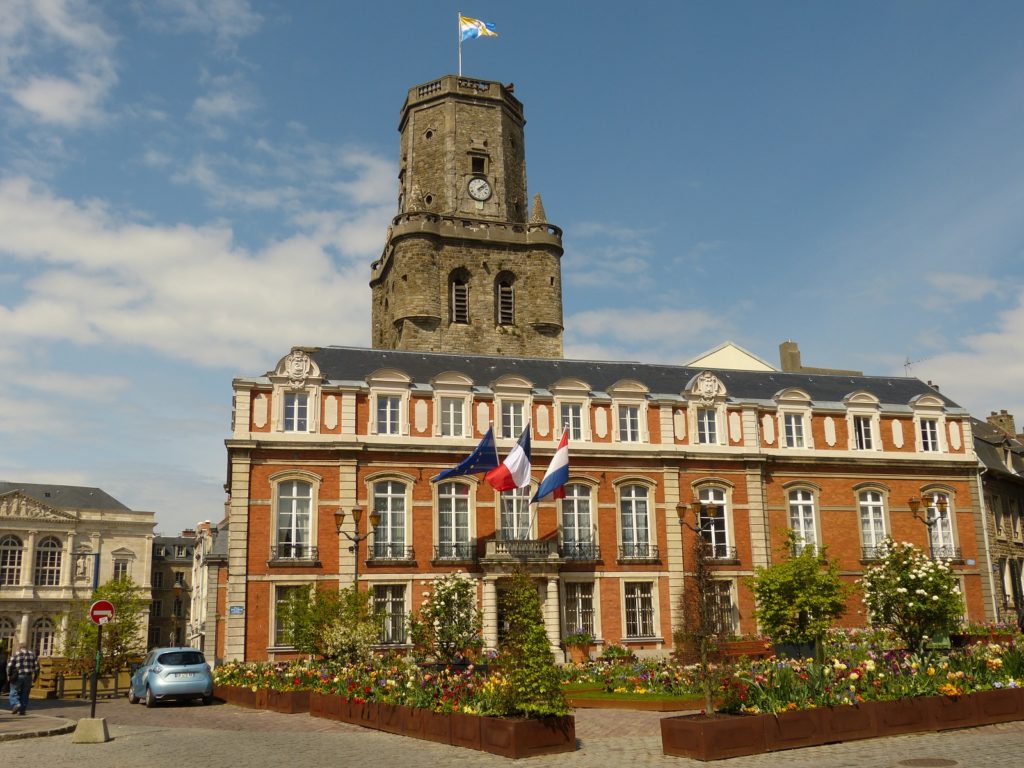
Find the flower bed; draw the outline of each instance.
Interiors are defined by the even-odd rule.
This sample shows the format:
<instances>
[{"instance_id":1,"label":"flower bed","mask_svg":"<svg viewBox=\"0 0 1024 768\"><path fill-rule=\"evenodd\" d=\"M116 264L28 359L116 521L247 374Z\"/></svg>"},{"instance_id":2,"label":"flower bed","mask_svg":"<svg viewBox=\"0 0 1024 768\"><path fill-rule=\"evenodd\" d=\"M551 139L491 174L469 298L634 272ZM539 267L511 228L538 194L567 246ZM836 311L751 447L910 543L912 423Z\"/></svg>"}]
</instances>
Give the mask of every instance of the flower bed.
<instances>
[{"instance_id":1,"label":"flower bed","mask_svg":"<svg viewBox=\"0 0 1024 768\"><path fill-rule=\"evenodd\" d=\"M919 697L889 701L868 701L857 704L759 715L687 716L663 719L661 723L663 750L665 754L707 761L842 741L992 724L1024 719L1024 691L1018 687L974 693L957 697Z\"/></svg>"}]
</instances>

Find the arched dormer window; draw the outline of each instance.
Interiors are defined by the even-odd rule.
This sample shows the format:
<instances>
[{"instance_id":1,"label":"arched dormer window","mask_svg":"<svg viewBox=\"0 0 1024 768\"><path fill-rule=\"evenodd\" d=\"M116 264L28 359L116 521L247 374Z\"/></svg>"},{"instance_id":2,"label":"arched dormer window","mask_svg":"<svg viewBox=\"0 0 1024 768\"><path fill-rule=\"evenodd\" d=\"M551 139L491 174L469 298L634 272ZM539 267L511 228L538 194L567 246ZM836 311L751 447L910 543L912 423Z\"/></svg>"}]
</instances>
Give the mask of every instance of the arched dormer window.
<instances>
[{"instance_id":1,"label":"arched dormer window","mask_svg":"<svg viewBox=\"0 0 1024 768\"><path fill-rule=\"evenodd\" d=\"M515 299L514 290L515 276L510 272L502 272L497 277L495 283L495 301L496 325L515 325Z\"/></svg>"},{"instance_id":2,"label":"arched dormer window","mask_svg":"<svg viewBox=\"0 0 1024 768\"><path fill-rule=\"evenodd\" d=\"M469 274L465 269L459 268L452 272L449 281L449 296L450 306L449 311L451 324L469 324L470 320L469 307Z\"/></svg>"}]
</instances>

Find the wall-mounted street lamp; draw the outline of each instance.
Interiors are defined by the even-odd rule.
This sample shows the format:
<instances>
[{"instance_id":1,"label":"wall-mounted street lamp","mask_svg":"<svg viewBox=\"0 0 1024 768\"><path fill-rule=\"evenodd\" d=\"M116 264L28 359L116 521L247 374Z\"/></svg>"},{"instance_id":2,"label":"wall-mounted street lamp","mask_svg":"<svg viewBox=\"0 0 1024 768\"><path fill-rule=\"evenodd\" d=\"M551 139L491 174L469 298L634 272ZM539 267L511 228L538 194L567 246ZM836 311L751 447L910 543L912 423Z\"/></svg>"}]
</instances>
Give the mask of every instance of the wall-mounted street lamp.
<instances>
[{"instance_id":1,"label":"wall-mounted street lamp","mask_svg":"<svg viewBox=\"0 0 1024 768\"><path fill-rule=\"evenodd\" d=\"M371 512L369 517L370 527L365 533L359 535L359 525L364 509L358 505L352 508L351 513L356 533L351 534L343 530L346 513L343 509L338 509L334 514L338 534L344 537L350 541L349 551L354 553L354 588L358 592L358 568L359 556L358 549L359 543L367 539L380 522L380 514L375 511Z\"/></svg>"},{"instance_id":2,"label":"wall-mounted street lamp","mask_svg":"<svg viewBox=\"0 0 1024 768\"><path fill-rule=\"evenodd\" d=\"M935 504L928 506L923 517L920 513L922 501L920 497L916 496L909 497L908 504L914 518L922 522L927 526L930 558L934 561L934 544L933 527L941 520L946 519L948 508L948 499L943 495L936 494ZM935 513L930 512L934 509Z\"/></svg>"}]
</instances>

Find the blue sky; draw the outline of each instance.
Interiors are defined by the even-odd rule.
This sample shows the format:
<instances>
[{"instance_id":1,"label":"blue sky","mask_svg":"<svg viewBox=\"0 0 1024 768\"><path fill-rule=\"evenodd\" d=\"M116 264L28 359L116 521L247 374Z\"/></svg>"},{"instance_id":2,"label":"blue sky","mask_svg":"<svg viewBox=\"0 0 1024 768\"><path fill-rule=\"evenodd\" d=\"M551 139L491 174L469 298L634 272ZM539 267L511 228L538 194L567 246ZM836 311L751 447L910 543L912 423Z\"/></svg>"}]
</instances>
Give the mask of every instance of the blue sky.
<instances>
[{"instance_id":1,"label":"blue sky","mask_svg":"<svg viewBox=\"0 0 1024 768\"><path fill-rule=\"evenodd\" d=\"M549 219L564 229L566 356L681 362L728 339L775 363L779 341L797 339L806 364L904 376L906 366L979 416L1004 407L1024 419L1024 4L1015 1L759 2L412 2L367 3L270 0L0 1L0 364L8 374L0 393L0 480L98 485L134 508L154 511L164 534L222 515L232 376L262 374L294 345L369 344L369 263L379 254L397 196L397 119L407 88L456 71L456 10L494 23L500 36L464 44L464 74L513 83L526 109L529 192L541 192Z\"/></svg>"}]
</instances>

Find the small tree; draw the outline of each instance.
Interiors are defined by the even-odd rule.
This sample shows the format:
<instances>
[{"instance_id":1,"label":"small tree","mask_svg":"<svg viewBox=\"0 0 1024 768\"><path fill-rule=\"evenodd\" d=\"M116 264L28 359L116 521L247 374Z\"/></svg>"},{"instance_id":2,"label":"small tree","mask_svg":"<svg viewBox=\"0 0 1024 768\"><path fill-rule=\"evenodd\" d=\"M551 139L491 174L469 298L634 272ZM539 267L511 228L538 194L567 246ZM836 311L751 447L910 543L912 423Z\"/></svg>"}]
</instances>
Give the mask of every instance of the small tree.
<instances>
[{"instance_id":1,"label":"small tree","mask_svg":"<svg viewBox=\"0 0 1024 768\"><path fill-rule=\"evenodd\" d=\"M715 648L717 639L723 630L720 608L716 596L713 574L708 562L708 543L699 533L694 539L691 551L692 572L685 580L679 608L684 623L673 632L673 639L676 647L696 646L704 696L704 712L711 717L715 714L713 696L717 681L710 657Z\"/></svg>"},{"instance_id":2,"label":"small tree","mask_svg":"<svg viewBox=\"0 0 1024 768\"><path fill-rule=\"evenodd\" d=\"M872 626L888 627L905 642L908 648L922 651L928 637L955 631L964 608L956 578L945 563L934 561L911 544L886 539L882 546L884 554L878 562L868 568L860 582L864 593L864 600Z\"/></svg>"},{"instance_id":3,"label":"small tree","mask_svg":"<svg viewBox=\"0 0 1024 768\"><path fill-rule=\"evenodd\" d=\"M317 589L312 585L294 591L284 604L281 618L286 641L302 652L311 656L356 663L368 659L380 633L380 620L371 609L370 593L358 591L351 587L337 590L328 587Z\"/></svg>"},{"instance_id":4,"label":"small tree","mask_svg":"<svg viewBox=\"0 0 1024 768\"><path fill-rule=\"evenodd\" d=\"M828 559L824 548L817 554L814 547L807 546L798 554L767 567L757 567L751 583L757 604L755 615L762 631L776 643L795 644L807 644L819 642L833 622L845 613L849 588L840 577L838 564ZM794 531L788 531L785 552L790 552L799 543Z\"/></svg>"},{"instance_id":5,"label":"small tree","mask_svg":"<svg viewBox=\"0 0 1024 768\"><path fill-rule=\"evenodd\" d=\"M128 577L110 581L98 587L90 600L77 601L71 608L64 650L71 670L80 673L89 673L95 668L95 656L98 628L89 618L88 609L95 600L106 599L112 603L115 611L114 618L103 625L103 641L100 674L110 674L125 667L130 660L143 656L145 652L145 637L143 631L143 616L147 602L142 589Z\"/></svg>"},{"instance_id":6,"label":"small tree","mask_svg":"<svg viewBox=\"0 0 1024 768\"><path fill-rule=\"evenodd\" d=\"M430 658L439 663L452 664L471 653L478 652L482 645L482 618L477 606L476 582L455 572L436 580L420 609L410 620L410 638L414 647L414 656L419 660Z\"/></svg>"},{"instance_id":7,"label":"small tree","mask_svg":"<svg viewBox=\"0 0 1024 768\"><path fill-rule=\"evenodd\" d=\"M500 645L497 663L505 678L505 684L499 697L501 714L538 717L564 715L570 711L561 686L561 677L545 631L538 593L535 584L523 572L517 572L512 578L510 587L502 595L507 630Z\"/></svg>"}]
</instances>

